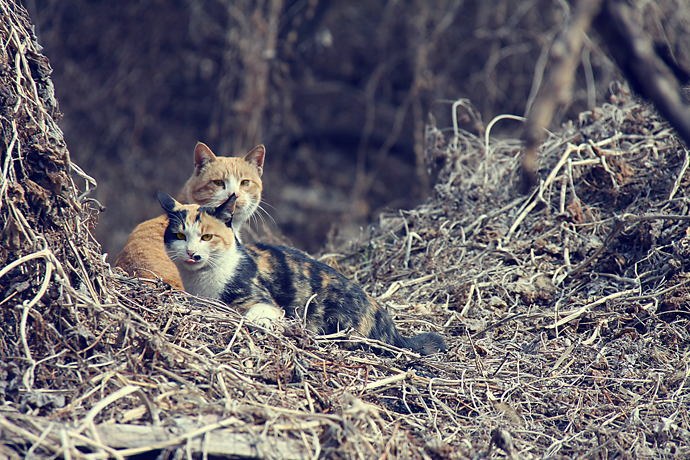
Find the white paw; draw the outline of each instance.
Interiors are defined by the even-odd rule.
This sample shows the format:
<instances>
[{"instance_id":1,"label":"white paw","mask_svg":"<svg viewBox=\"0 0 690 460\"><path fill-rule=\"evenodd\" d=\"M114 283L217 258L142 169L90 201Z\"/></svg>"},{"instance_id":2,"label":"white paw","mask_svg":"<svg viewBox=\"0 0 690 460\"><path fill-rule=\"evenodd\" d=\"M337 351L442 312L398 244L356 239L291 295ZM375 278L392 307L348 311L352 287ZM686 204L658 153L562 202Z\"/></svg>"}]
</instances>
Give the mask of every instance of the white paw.
<instances>
[{"instance_id":1,"label":"white paw","mask_svg":"<svg viewBox=\"0 0 690 460\"><path fill-rule=\"evenodd\" d=\"M245 317L256 324L269 329L272 329L272 324L274 320L282 318L285 312L272 305L264 304L256 304L245 313Z\"/></svg>"},{"instance_id":2,"label":"white paw","mask_svg":"<svg viewBox=\"0 0 690 460\"><path fill-rule=\"evenodd\" d=\"M251 320L252 323L265 329L276 332L275 331L275 326L274 319L270 319L265 317L262 317Z\"/></svg>"}]
</instances>

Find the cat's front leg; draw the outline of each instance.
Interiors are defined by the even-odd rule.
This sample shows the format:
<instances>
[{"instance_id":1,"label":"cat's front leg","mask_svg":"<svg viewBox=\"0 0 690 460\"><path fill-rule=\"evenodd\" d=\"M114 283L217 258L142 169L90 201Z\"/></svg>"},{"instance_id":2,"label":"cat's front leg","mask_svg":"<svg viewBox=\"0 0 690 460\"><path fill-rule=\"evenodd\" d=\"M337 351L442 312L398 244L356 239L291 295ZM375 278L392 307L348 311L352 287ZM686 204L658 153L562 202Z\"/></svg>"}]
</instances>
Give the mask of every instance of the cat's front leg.
<instances>
[{"instance_id":1,"label":"cat's front leg","mask_svg":"<svg viewBox=\"0 0 690 460\"><path fill-rule=\"evenodd\" d=\"M263 303L257 303L247 310L245 314L245 317L255 323L263 327L271 329L272 327L272 322L277 319L283 318L285 312L274 305Z\"/></svg>"}]
</instances>

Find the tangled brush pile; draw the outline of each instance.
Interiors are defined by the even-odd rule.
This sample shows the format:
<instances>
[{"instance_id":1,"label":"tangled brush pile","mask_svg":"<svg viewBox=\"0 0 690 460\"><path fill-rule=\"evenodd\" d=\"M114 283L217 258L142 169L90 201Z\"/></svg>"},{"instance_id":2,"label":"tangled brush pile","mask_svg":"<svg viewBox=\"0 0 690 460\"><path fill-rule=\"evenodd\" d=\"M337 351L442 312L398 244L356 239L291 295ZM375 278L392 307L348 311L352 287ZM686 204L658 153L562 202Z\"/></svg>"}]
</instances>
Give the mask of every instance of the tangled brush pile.
<instances>
[{"instance_id":1,"label":"tangled brush pile","mask_svg":"<svg viewBox=\"0 0 690 460\"><path fill-rule=\"evenodd\" d=\"M59 115L50 80L50 68L33 35L29 19L22 7L0 0L3 21L0 25L0 123L3 142L1 198L0 301L3 326L0 330L0 453L6 457L123 458L136 454L268 458L490 458L589 458L594 457L685 458L690 455L688 400L690 396L690 296L688 292L688 153L657 115L619 90L612 101L550 135L540 152L541 185L528 197L517 194L518 141L490 138L491 122L480 137L459 129L427 128L427 161L438 173L434 196L417 209L384 214L363 238L324 256L386 305L405 334L422 330L440 331L450 343L447 354L423 358L409 351L389 350L388 356L339 347L339 343L365 340L349 330L329 338L306 332L299 321L283 321L270 331L251 324L223 305L132 280L110 270L90 232L101 206L88 197L96 182L74 165L55 121ZM453 107L484 126L468 102L459 100Z\"/></svg>"}]
</instances>

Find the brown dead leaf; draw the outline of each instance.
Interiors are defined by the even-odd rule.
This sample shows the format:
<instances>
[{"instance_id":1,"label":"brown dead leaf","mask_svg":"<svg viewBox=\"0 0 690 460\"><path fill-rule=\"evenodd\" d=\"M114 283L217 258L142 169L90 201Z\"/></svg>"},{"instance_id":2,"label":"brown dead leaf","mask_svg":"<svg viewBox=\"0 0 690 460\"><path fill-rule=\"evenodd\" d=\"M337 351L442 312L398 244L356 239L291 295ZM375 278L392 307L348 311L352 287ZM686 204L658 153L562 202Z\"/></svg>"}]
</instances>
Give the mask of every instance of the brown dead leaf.
<instances>
[{"instance_id":1,"label":"brown dead leaf","mask_svg":"<svg viewBox=\"0 0 690 460\"><path fill-rule=\"evenodd\" d=\"M576 224L580 224L585 222L586 220L581 204L579 199L575 198L571 204L566 207L567 211L570 213L571 221Z\"/></svg>"}]
</instances>

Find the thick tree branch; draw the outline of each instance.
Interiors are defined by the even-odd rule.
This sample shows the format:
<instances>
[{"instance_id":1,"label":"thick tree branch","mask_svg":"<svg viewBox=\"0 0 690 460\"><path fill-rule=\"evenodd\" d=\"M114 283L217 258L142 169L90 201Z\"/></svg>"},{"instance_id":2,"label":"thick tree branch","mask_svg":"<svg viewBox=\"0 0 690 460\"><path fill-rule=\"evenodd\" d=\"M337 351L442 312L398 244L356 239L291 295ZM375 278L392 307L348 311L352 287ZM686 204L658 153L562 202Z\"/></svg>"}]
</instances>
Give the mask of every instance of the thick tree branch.
<instances>
[{"instance_id":1,"label":"thick tree branch","mask_svg":"<svg viewBox=\"0 0 690 460\"><path fill-rule=\"evenodd\" d=\"M605 40L613 57L629 82L633 90L643 97L651 101L660 113L674 128L687 145L690 145L690 106L683 96L681 86L674 72L660 56L657 49L649 36L634 19L632 8L625 1L615 0L607 0L594 24L595 29Z\"/></svg>"},{"instance_id":2,"label":"thick tree branch","mask_svg":"<svg viewBox=\"0 0 690 460\"><path fill-rule=\"evenodd\" d=\"M580 0L570 26L564 31L562 35L554 44L551 50L551 58L554 62L553 70L550 75L546 85L538 96L529 116L525 132L523 136L524 148L522 163L523 191L529 190L537 181L537 150L543 139L544 133L543 128L547 128L550 124L557 107L570 101L575 72L580 60L581 51L585 34L600 9L602 0Z\"/></svg>"}]
</instances>

